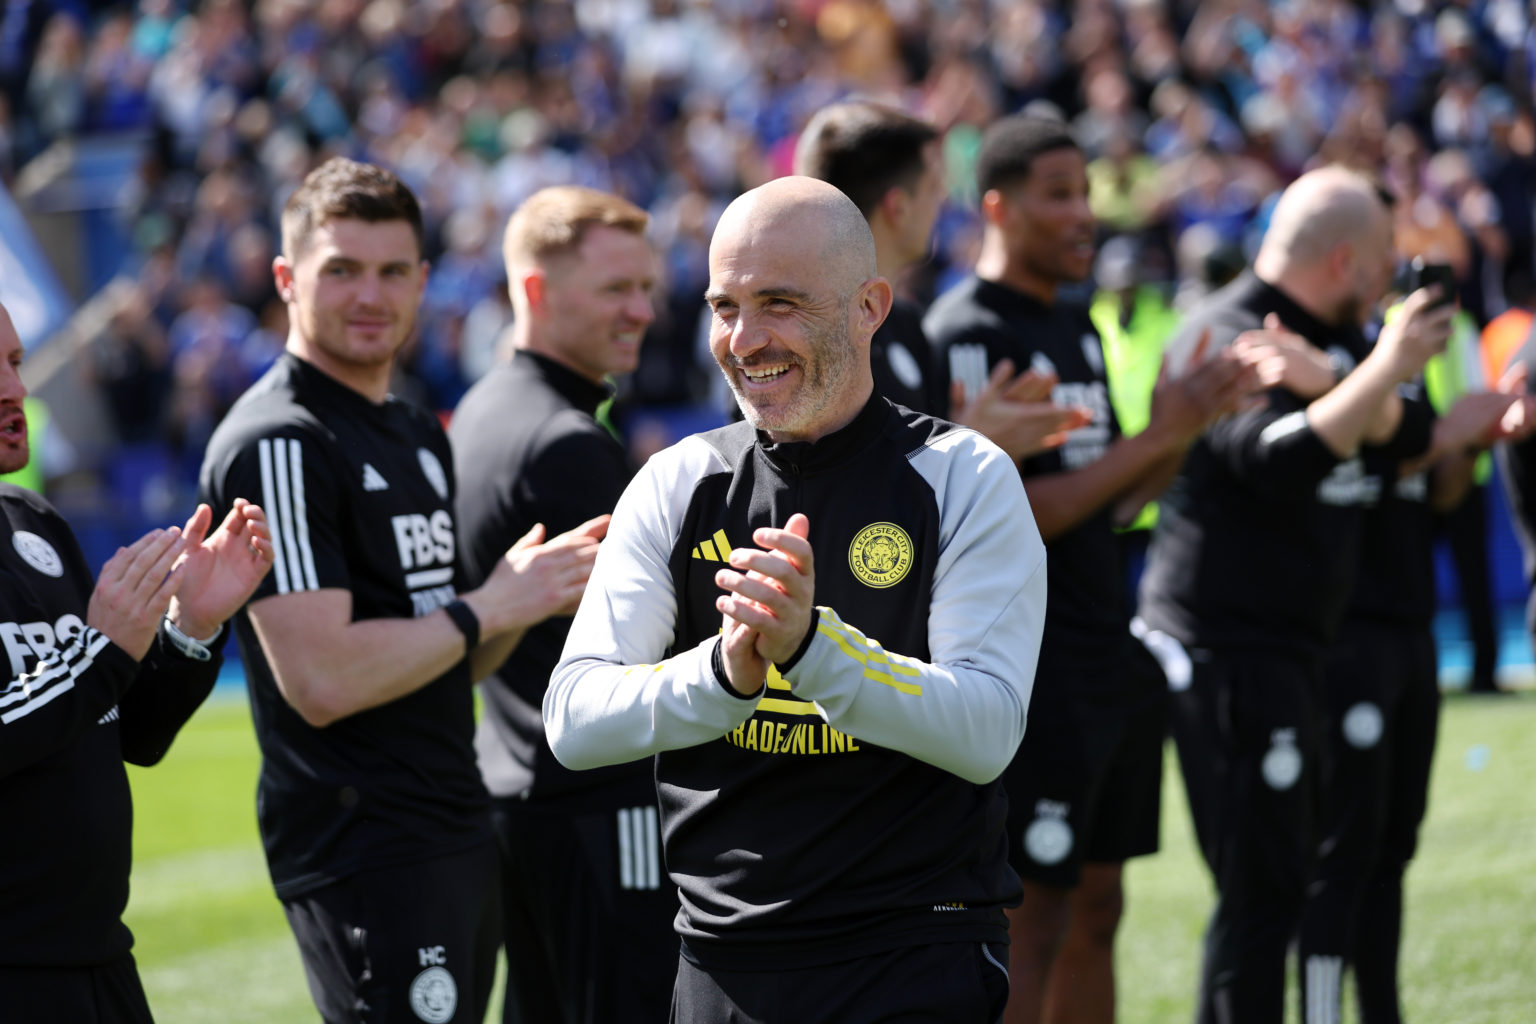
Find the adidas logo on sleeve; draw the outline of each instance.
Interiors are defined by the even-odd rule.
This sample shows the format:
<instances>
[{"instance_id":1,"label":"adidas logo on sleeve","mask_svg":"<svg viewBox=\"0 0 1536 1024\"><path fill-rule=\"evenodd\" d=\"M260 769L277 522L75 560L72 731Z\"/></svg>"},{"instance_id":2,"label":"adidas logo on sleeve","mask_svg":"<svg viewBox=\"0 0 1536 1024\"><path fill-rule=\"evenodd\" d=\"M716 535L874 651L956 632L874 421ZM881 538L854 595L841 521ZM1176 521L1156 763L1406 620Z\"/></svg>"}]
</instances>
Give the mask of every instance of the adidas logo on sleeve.
<instances>
[{"instance_id":1,"label":"adidas logo on sleeve","mask_svg":"<svg viewBox=\"0 0 1536 1024\"><path fill-rule=\"evenodd\" d=\"M372 492L387 490L389 486L387 482L377 470L370 464L364 462L362 485L365 491Z\"/></svg>"}]
</instances>

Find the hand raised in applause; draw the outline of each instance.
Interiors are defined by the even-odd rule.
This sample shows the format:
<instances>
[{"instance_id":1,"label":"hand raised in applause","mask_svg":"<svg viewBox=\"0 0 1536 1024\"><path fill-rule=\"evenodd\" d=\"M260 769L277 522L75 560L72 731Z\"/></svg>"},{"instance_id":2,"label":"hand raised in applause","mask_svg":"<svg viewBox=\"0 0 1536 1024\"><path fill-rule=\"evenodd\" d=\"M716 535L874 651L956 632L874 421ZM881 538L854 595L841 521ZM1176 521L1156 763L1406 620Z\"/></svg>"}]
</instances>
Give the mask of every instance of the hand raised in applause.
<instances>
[{"instance_id":1,"label":"hand raised in applause","mask_svg":"<svg viewBox=\"0 0 1536 1024\"><path fill-rule=\"evenodd\" d=\"M1280 387L1308 402L1330 391L1337 382L1337 373L1330 356L1301 336L1288 330L1277 314L1271 313L1265 316L1263 328L1240 333L1232 347L1256 367L1262 385L1266 388Z\"/></svg>"},{"instance_id":2,"label":"hand raised in applause","mask_svg":"<svg viewBox=\"0 0 1536 1024\"><path fill-rule=\"evenodd\" d=\"M716 582L726 593L718 596L716 604L723 617L722 659L729 682L739 692L748 696L763 687L769 665L786 662L798 651L810 628L814 594L814 560L808 538L809 524L806 516L795 512L782 529L761 528L754 531L753 540L757 548L733 548L729 560L731 568L717 571Z\"/></svg>"},{"instance_id":3,"label":"hand raised in applause","mask_svg":"<svg viewBox=\"0 0 1536 1024\"><path fill-rule=\"evenodd\" d=\"M274 550L265 514L260 507L238 497L217 531L207 534L213 518L210 506L201 503L182 529L185 547L178 563L183 579L167 610L169 618L185 635L200 639L210 636L247 601L273 564Z\"/></svg>"},{"instance_id":4,"label":"hand raised in applause","mask_svg":"<svg viewBox=\"0 0 1536 1024\"><path fill-rule=\"evenodd\" d=\"M483 586L462 596L480 620L483 639L511 630L528 627L555 616L573 614L581 599L592 570L600 541L606 534L611 517L605 513L545 542L545 527L538 523L516 542L498 562Z\"/></svg>"},{"instance_id":5,"label":"hand raised in applause","mask_svg":"<svg viewBox=\"0 0 1536 1024\"><path fill-rule=\"evenodd\" d=\"M185 550L185 542L179 527L151 530L127 548L120 548L103 567L88 603L86 623L106 636L135 660L142 660L150 647L161 621L184 578L183 568L176 563Z\"/></svg>"},{"instance_id":6,"label":"hand raised in applause","mask_svg":"<svg viewBox=\"0 0 1536 1024\"><path fill-rule=\"evenodd\" d=\"M1061 445L1069 432L1091 422L1091 411L1079 407L1059 406L1050 401L1057 379L1054 374L1042 374L1032 369L1015 375L1013 361L1004 359L995 366L985 386L975 395L967 398L963 382L953 381L951 387L951 417L955 422L976 430L994 442L1012 458L1018 460Z\"/></svg>"},{"instance_id":7,"label":"hand raised in applause","mask_svg":"<svg viewBox=\"0 0 1536 1024\"><path fill-rule=\"evenodd\" d=\"M1152 397L1151 412L1147 432L1174 447L1187 446L1217 419L1234 411L1247 399L1263 388L1257 367L1242 351L1229 346L1209 355L1210 332L1207 328L1201 335L1183 373L1176 377L1169 376L1169 360L1165 357Z\"/></svg>"}]
</instances>

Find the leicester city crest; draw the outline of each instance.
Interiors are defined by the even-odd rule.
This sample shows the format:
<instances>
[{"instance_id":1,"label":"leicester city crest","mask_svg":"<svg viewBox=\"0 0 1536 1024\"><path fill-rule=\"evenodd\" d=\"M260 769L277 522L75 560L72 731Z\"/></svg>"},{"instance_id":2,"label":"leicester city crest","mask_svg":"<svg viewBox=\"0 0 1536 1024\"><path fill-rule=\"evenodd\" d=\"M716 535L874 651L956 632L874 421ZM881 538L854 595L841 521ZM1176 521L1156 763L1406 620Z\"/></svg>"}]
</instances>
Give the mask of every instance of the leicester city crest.
<instances>
[{"instance_id":1,"label":"leicester city crest","mask_svg":"<svg viewBox=\"0 0 1536 1024\"><path fill-rule=\"evenodd\" d=\"M914 548L910 536L900 527L890 522L878 522L865 527L856 534L849 548L849 562L852 572L859 581L872 588L883 589L896 584L907 575L912 565Z\"/></svg>"},{"instance_id":2,"label":"leicester city crest","mask_svg":"<svg viewBox=\"0 0 1536 1024\"><path fill-rule=\"evenodd\" d=\"M16 551L29 566L50 577L59 578L63 576L64 569L62 560L55 548L47 540L32 532L17 529L13 534L13 545Z\"/></svg>"}]
</instances>

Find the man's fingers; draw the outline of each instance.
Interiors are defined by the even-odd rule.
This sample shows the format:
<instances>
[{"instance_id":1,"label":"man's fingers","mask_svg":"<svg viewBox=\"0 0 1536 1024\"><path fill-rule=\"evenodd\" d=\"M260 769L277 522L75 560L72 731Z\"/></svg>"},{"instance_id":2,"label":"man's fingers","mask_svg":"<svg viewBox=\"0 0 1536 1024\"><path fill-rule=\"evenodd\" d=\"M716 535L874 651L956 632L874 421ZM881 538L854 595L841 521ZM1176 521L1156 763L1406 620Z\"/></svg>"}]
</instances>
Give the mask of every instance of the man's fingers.
<instances>
[{"instance_id":1,"label":"man's fingers","mask_svg":"<svg viewBox=\"0 0 1536 1024\"><path fill-rule=\"evenodd\" d=\"M1022 403L1032 403L1043 402L1049 399L1058 381L1056 374L1046 374L1030 369L1019 375L1009 387L1004 396L1007 400Z\"/></svg>"},{"instance_id":2,"label":"man's fingers","mask_svg":"<svg viewBox=\"0 0 1536 1024\"><path fill-rule=\"evenodd\" d=\"M1013 362L1006 358L997 362L990 374L983 392L992 395L1000 395L1007 388L1014 377L1015 371Z\"/></svg>"},{"instance_id":3,"label":"man's fingers","mask_svg":"<svg viewBox=\"0 0 1536 1024\"><path fill-rule=\"evenodd\" d=\"M167 610L172 599L176 594L184 578L184 563L175 565L168 570L162 578L158 586L146 601L146 606L153 611L156 619Z\"/></svg>"},{"instance_id":4,"label":"man's fingers","mask_svg":"<svg viewBox=\"0 0 1536 1024\"><path fill-rule=\"evenodd\" d=\"M1067 432L1086 426L1092 422L1093 416L1092 412L1086 408L1074 406L1070 407L1058 407L1052 406L1049 418L1055 421L1054 425L1056 430Z\"/></svg>"},{"instance_id":5,"label":"man's fingers","mask_svg":"<svg viewBox=\"0 0 1536 1024\"><path fill-rule=\"evenodd\" d=\"M164 590L164 599L167 603L179 584L181 573L172 571L178 568L177 560L186 549L185 540L175 527L166 534L176 533L175 538L161 546L152 546L136 560L130 575L125 581L134 599L152 606L159 599L160 593ZM174 574L176 584L166 591L166 585Z\"/></svg>"},{"instance_id":6,"label":"man's fingers","mask_svg":"<svg viewBox=\"0 0 1536 1024\"><path fill-rule=\"evenodd\" d=\"M1202 329L1191 357L1191 364L1197 366L1204 363L1211 338L1211 330L1208 326Z\"/></svg>"},{"instance_id":7,"label":"man's fingers","mask_svg":"<svg viewBox=\"0 0 1536 1024\"><path fill-rule=\"evenodd\" d=\"M739 573L755 573L762 577L778 581L786 587L792 586L805 575L793 559L780 550L766 551L749 548L737 548L732 551L728 564Z\"/></svg>"},{"instance_id":8,"label":"man's fingers","mask_svg":"<svg viewBox=\"0 0 1536 1024\"><path fill-rule=\"evenodd\" d=\"M187 538L189 548L196 547L202 543L212 522L212 509L205 503L200 503L182 528L183 536ZM231 525L241 520L238 509L232 508L221 525L221 529L230 530L238 528Z\"/></svg>"},{"instance_id":9,"label":"man's fingers","mask_svg":"<svg viewBox=\"0 0 1536 1024\"><path fill-rule=\"evenodd\" d=\"M790 532L803 539L808 538L809 530L809 518L802 513L795 513L790 518L786 525L786 529Z\"/></svg>"},{"instance_id":10,"label":"man's fingers","mask_svg":"<svg viewBox=\"0 0 1536 1024\"><path fill-rule=\"evenodd\" d=\"M608 514L603 514L587 521L559 536L562 537L579 537L600 540L606 536L612 517Z\"/></svg>"},{"instance_id":11,"label":"man's fingers","mask_svg":"<svg viewBox=\"0 0 1536 1024\"><path fill-rule=\"evenodd\" d=\"M169 554L174 562L174 556L180 552L179 542L182 536L179 526L155 531L135 545L135 552L129 562L123 569L121 578L130 590L137 590L146 578ZM166 562L165 567L155 577L156 587L165 572L169 570L170 562Z\"/></svg>"},{"instance_id":12,"label":"man's fingers","mask_svg":"<svg viewBox=\"0 0 1536 1024\"><path fill-rule=\"evenodd\" d=\"M1528 376L1528 365L1522 361L1516 361L1505 370L1498 383L1498 391L1507 394L1521 394L1525 392Z\"/></svg>"},{"instance_id":13,"label":"man's fingers","mask_svg":"<svg viewBox=\"0 0 1536 1024\"><path fill-rule=\"evenodd\" d=\"M718 570L714 581L721 589L766 608L771 608L780 602L787 596L784 590L766 578L746 575L728 570Z\"/></svg>"},{"instance_id":14,"label":"man's fingers","mask_svg":"<svg viewBox=\"0 0 1536 1024\"><path fill-rule=\"evenodd\" d=\"M545 528L543 523L537 523L515 542L509 552L522 550L542 543L545 535Z\"/></svg>"}]
</instances>

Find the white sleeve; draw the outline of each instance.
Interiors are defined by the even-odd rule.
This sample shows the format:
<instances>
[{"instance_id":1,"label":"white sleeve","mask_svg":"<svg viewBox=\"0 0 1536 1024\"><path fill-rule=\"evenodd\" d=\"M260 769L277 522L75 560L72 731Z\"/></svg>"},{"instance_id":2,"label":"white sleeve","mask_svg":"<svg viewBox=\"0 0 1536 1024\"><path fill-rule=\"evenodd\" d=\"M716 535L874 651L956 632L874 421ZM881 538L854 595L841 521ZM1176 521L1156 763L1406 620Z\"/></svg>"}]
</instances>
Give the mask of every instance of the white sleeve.
<instances>
[{"instance_id":1,"label":"white sleeve","mask_svg":"<svg viewBox=\"0 0 1536 1024\"><path fill-rule=\"evenodd\" d=\"M913 465L934 488L941 512L940 547L928 623L929 663L887 652L877 639L865 636L831 609L821 608L815 637L800 660L785 675L799 697L813 701L830 724L849 735L902 752L978 784L992 781L1006 768L1023 737L1047 605L1045 551L1017 471L1005 454L972 430L958 430L945 435L913 459Z\"/></svg>"},{"instance_id":2,"label":"white sleeve","mask_svg":"<svg viewBox=\"0 0 1536 1024\"><path fill-rule=\"evenodd\" d=\"M727 468L705 442L689 439L649 460L620 498L559 662L551 678L542 704L545 729L553 753L564 766L576 770L628 762L663 751L698 745L719 738L752 717L758 697L742 698L729 693L712 671L712 654L719 640L712 638L666 659L662 656L674 641L678 602L669 561L691 493L701 476Z\"/></svg>"}]
</instances>

